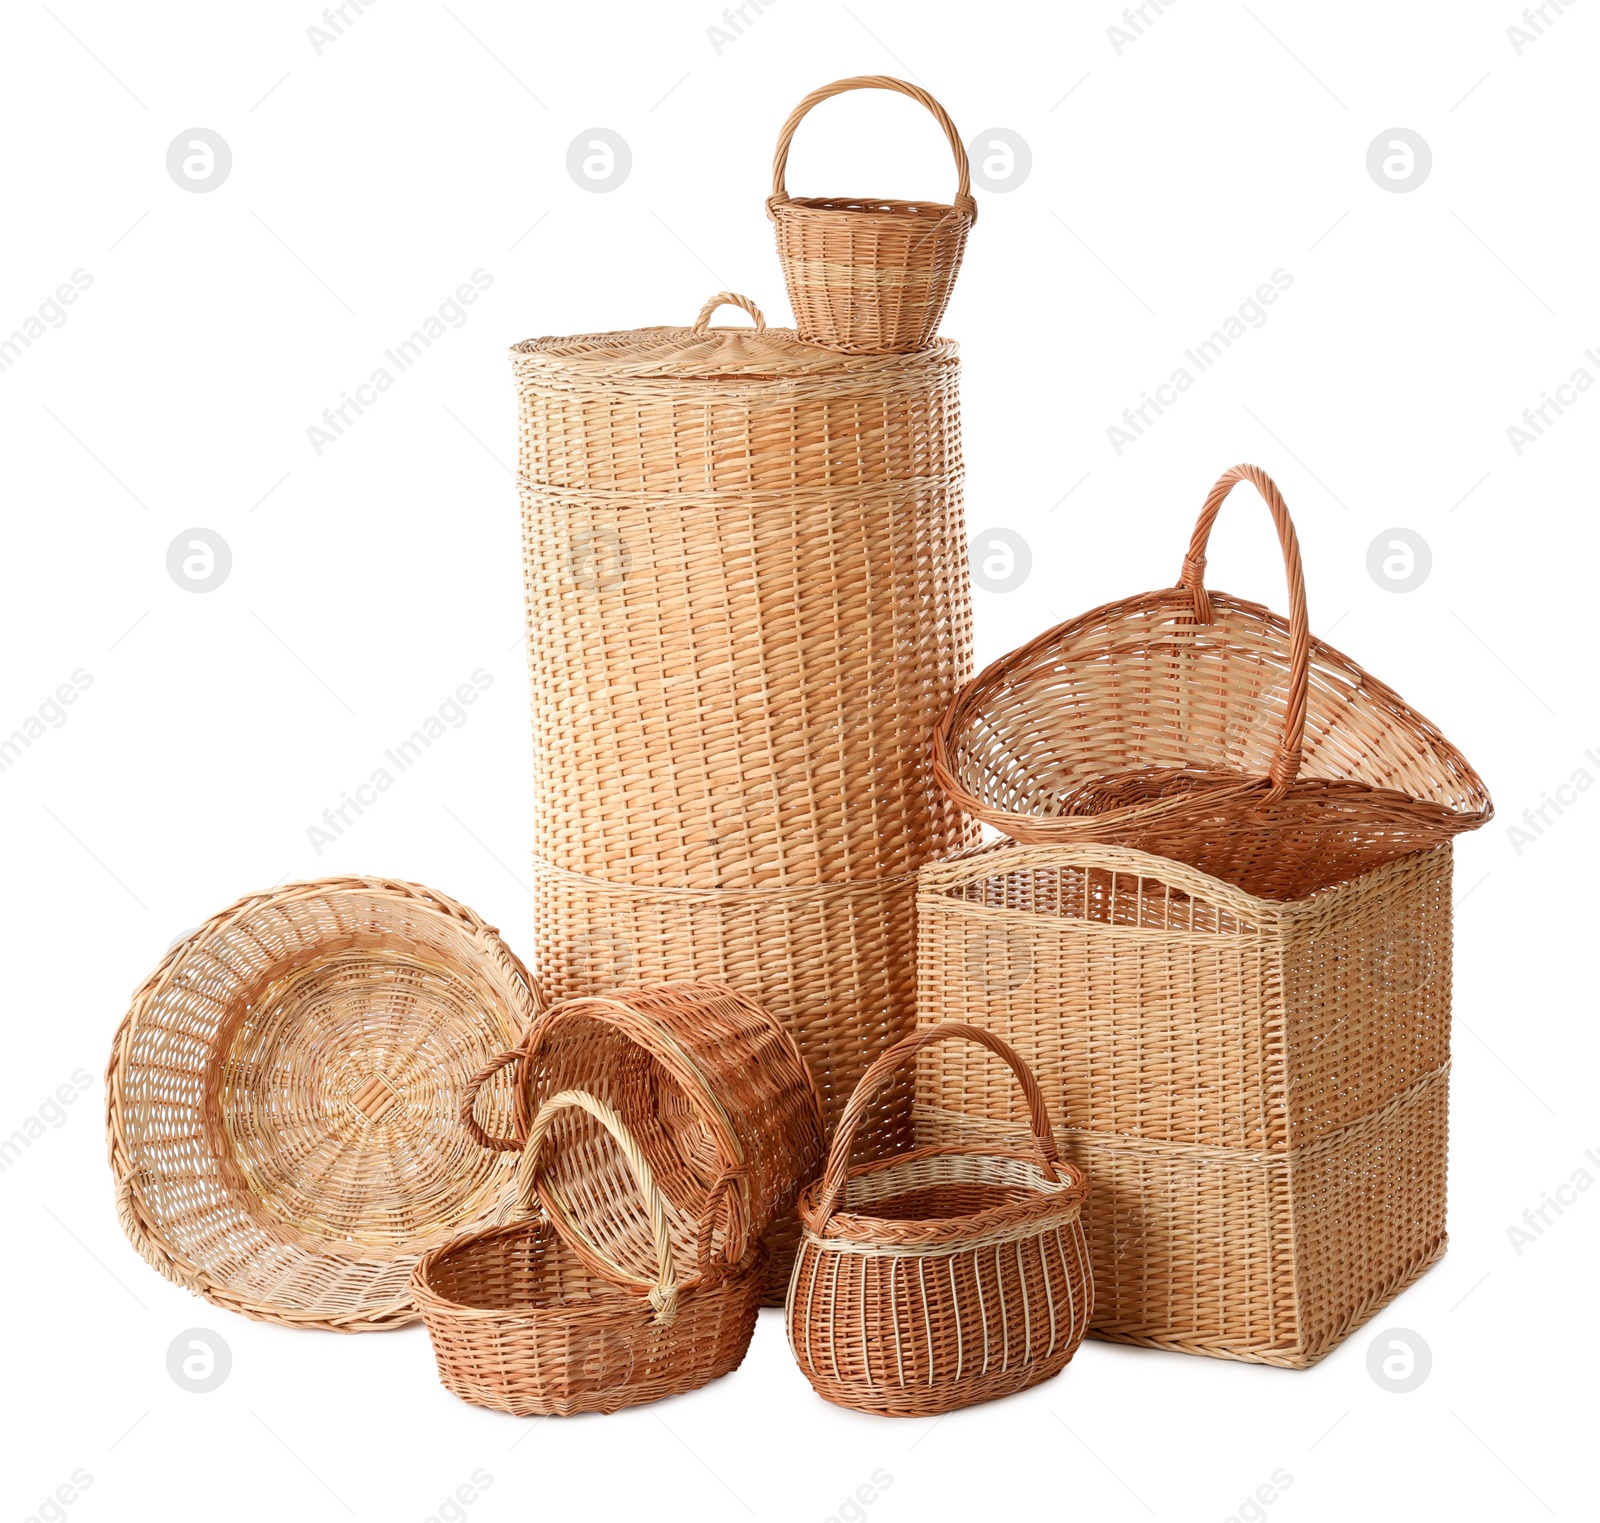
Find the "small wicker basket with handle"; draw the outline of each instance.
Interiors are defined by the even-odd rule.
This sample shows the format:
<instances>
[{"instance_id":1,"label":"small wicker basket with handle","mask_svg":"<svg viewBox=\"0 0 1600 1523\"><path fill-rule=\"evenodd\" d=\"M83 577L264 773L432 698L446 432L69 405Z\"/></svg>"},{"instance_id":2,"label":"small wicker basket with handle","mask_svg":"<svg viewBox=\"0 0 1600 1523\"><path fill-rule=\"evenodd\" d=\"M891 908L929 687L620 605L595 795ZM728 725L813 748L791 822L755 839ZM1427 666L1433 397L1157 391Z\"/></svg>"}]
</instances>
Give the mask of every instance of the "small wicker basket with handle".
<instances>
[{"instance_id":1,"label":"small wicker basket with handle","mask_svg":"<svg viewBox=\"0 0 1600 1523\"><path fill-rule=\"evenodd\" d=\"M730 1272L717 1267L711 1255L711 1217L705 1217L694 1276L681 1278L662 1198L643 1150L614 1110L592 1095L573 1089L549 1098L536 1115L517 1171L515 1196L503 1212L514 1219L491 1229L461 1236L424 1256L413 1273L412 1295L431 1336L442 1384L467 1401L523 1416L608 1412L690 1391L739 1366L753 1334L766 1267L765 1251L756 1247ZM610 1262L586 1232L570 1203L556 1196L550 1215L535 1215L535 1197L554 1123L570 1111L588 1115L611 1136L648 1206L655 1270L646 1276Z\"/></svg>"},{"instance_id":2,"label":"small wicker basket with handle","mask_svg":"<svg viewBox=\"0 0 1600 1523\"><path fill-rule=\"evenodd\" d=\"M818 1394L838 1404L888 1416L929 1416L1017 1392L1060 1372L1087 1332L1093 1297L1092 1278L1080 1212L1089 1191L1082 1171L1059 1161L1047 1106L1032 1073L1012 1048L989 1033L960 1021L947 1021L909 1037L884 1053L865 1074L834 1137L826 1172L802 1193L800 1211L805 1230L788 1293L788 1328L793 1354ZM982 1145L929 1146L852 1168L848 1163L852 1136L878 1090L925 1047L954 1038L976 1042L1008 1062L1027 1098L1035 1155Z\"/></svg>"},{"instance_id":3,"label":"small wicker basket with handle","mask_svg":"<svg viewBox=\"0 0 1600 1523\"><path fill-rule=\"evenodd\" d=\"M1177 585L1104 606L1046 632L985 669L958 693L933 733L934 774L952 799L969 813L1027 844L1117 844L1178 860L1266 899L1293 900L1487 823L1493 808L1482 780L1436 727L1349 658L1310 635L1298 540L1282 495L1270 476L1251 464L1225 471L1205 500ZM1208 537L1225 498L1240 480L1253 483L1272 512L1288 573L1290 617L1205 588Z\"/></svg>"},{"instance_id":4,"label":"small wicker basket with handle","mask_svg":"<svg viewBox=\"0 0 1600 1523\"><path fill-rule=\"evenodd\" d=\"M956 128L942 106L922 88L888 76L861 76L840 80L813 91L795 108L780 133L773 165L773 192L766 206L776 228L778 250L799 335L807 343L851 353L904 352L920 348L933 338L943 316L978 208L970 192L968 159ZM897 91L924 105L943 129L958 168L958 187L953 205L856 197L793 198L786 190L787 160L795 130L814 106L840 93L867 88Z\"/></svg>"}]
</instances>

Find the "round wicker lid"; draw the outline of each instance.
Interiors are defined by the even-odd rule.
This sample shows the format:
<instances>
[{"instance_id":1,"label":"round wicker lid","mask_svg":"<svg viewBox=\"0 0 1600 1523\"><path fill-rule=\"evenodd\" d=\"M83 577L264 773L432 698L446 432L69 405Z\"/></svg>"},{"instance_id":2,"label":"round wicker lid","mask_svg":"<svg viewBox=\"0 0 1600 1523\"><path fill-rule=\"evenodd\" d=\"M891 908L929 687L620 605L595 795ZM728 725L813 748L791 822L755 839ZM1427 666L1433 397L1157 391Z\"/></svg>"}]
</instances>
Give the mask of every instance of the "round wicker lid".
<instances>
[{"instance_id":1,"label":"round wicker lid","mask_svg":"<svg viewBox=\"0 0 1600 1523\"><path fill-rule=\"evenodd\" d=\"M727 291L710 299L690 327L666 326L530 339L511 347L510 354L519 368L579 372L588 377L669 377L688 380L764 379L866 373L948 365L956 360L957 344L942 338L910 353L848 354L806 343L790 328L769 328L753 300ZM739 306L756 320L755 328L711 328L710 315L721 305Z\"/></svg>"},{"instance_id":2,"label":"round wicker lid","mask_svg":"<svg viewBox=\"0 0 1600 1523\"><path fill-rule=\"evenodd\" d=\"M107 1123L119 1218L134 1247L161 1273L219 1305L257 1319L354 1331L400 1326L416 1318L409 1292L410 1269L423 1251L492 1214L510 1174L510 1162L472 1146L455 1121L466 1083L494 1052L515 1038L539 1011L537 987L491 925L443 894L396 880L351 877L291 884L240 900L176 943L135 996L116 1036L107 1077Z\"/></svg>"}]
</instances>

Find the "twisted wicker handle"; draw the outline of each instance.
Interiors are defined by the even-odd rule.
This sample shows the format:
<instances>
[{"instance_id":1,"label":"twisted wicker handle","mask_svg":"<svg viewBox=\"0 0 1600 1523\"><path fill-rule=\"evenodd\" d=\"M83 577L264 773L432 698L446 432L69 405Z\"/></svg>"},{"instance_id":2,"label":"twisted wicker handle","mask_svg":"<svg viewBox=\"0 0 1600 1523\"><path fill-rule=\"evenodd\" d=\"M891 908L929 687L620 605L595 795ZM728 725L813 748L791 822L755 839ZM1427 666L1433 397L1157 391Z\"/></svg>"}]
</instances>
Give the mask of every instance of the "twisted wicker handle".
<instances>
[{"instance_id":1,"label":"twisted wicker handle","mask_svg":"<svg viewBox=\"0 0 1600 1523\"><path fill-rule=\"evenodd\" d=\"M484 1148L501 1151L514 1151L523 1147L522 1141L515 1137L505 1138L488 1133L477 1120L475 1109L478 1096L484 1084L499 1070L523 1057L525 1052L523 1047L519 1046L498 1054L468 1082L458 1114L461 1124L471 1138Z\"/></svg>"},{"instance_id":2,"label":"twisted wicker handle","mask_svg":"<svg viewBox=\"0 0 1600 1523\"><path fill-rule=\"evenodd\" d=\"M644 1280L612 1263L574 1221L565 1201L551 1188L547 1200L561 1220L570 1238L576 1238L619 1283L649 1287L648 1299L656 1312L655 1322L666 1325L675 1317L679 1287L664 1202L642 1150L620 1117L609 1105L583 1090L567 1090L546 1101L536 1115L516 1174L515 1209L531 1215L545 1139L559 1111L579 1108L594 1117L614 1137L646 1198L658 1268L655 1281Z\"/></svg>"},{"instance_id":3,"label":"twisted wicker handle","mask_svg":"<svg viewBox=\"0 0 1600 1523\"><path fill-rule=\"evenodd\" d=\"M710 317L720 306L729 305L739 307L751 315L755 322L755 333L765 332L767 325L764 316L752 299L742 295L725 291L719 293L707 301L700 311L691 328L691 333L700 334L706 332Z\"/></svg>"},{"instance_id":4,"label":"twisted wicker handle","mask_svg":"<svg viewBox=\"0 0 1600 1523\"><path fill-rule=\"evenodd\" d=\"M958 171L958 184L954 204L975 222L978 208L971 195L968 157L954 124L940 103L924 89L902 80L887 76L856 76L831 83L811 92L795 108L781 130L773 162L773 190L771 201L788 200L785 179L790 144L800 123L813 107L834 96L851 90L868 88L894 91L908 96L929 111L941 127L950 145Z\"/></svg>"},{"instance_id":5,"label":"twisted wicker handle","mask_svg":"<svg viewBox=\"0 0 1600 1523\"><path fill-rule=\"evenodd\" d=\"M1261 468L1250 464L1237 464L1222 475L1208 494L1195 527L1177 586L1191 592L1196 622L1210 625L1214 613L1204 581L1208 538L1223 503L1235 485L1246 480L1254 485L1272 513L1286 566L1290 609L1290 680L1282 735L1268 772L1272 786L1265 801L1274 802L1284 796L1296 779L1301 762L1308 693L1311 637L1309 629L1302 564L1296 532L1279 487Z\"/></svg>"},{"instance_id":6,"label":"twisted wicker handle","mask_svg":"<svg viewBox=\"0 0 1600 1523\"><path fill-rule=\"evenodd\" d=\"M1056 1182L1058 1154L1046 1101L1029 1067L1012 1047L990 1032L964 1022L946 1021L906 1038L883 1053L865 1072L843 1113L830 1148L822 1183L819 1229L832 1217L845 1187L850 1150L854 1135L880 1085L904 1062L929 1046L956 1037L978 1043L1004 1060L1014 1072L1028 1104L1031 1125L1042 1169L1049 1181Z\"/></svg>"}]
</instances>

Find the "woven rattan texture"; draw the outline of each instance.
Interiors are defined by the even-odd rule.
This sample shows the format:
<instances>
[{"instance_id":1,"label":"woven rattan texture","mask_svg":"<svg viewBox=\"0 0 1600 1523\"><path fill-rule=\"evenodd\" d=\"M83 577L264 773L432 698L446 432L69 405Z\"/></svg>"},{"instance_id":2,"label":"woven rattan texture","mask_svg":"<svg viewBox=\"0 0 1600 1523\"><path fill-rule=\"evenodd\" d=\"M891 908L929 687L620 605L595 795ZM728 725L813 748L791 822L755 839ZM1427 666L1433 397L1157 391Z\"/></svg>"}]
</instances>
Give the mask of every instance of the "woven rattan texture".
<instances>
[{"instance_id":1,"label":"woven rattan texture","mask_svg":"<svg viewBox=\"0 0 1600 1523\"><path fill-rule=\"evenodd\" d=\"M542 1015L504 1066L515 1087L518 1139L524 1138L533 1113L551 1096L578 1086L613 1108L635 1140L663 1197L674 1251L687 1262L700 1254L703 1223L712 1223L705 1249L726 1266L742 1261L748 1246L791 1212L800 1189L822 1167L823 1131L815 1086L791 1037L766 1010L721 984L696 982L620 990L610 997L566 1001ZM655 1261L646 1200L604 1129L582 1110L570 1109L553 1126L554 1151L538 1182L548 1212L565 1212L580 1225L585 1241L573 1240L580 1255L593 1243L606 1262L590 1259L597 1271L612 1263L642 1275Z\"/></svg>"},{"instance_id":2,"label":"woven rattan texture","mask_svg":"<svg viewBox=\"0 0 1600 1523\"><path fill-rule=\"evenodd\" d=\"M110 1161L118 1184L118 1214L133 1245L161 1272L219 1305L262 1320L359 1332L413 1322L407 1279L420 1253L490 1214L510 1174L510 1161L472 1145L455 1123L466 1083L493 1053L521 1033L538 1008L527 973L493 930L462 905L417 885L376 878L335 878L290 885L240 900L176 944L138 992L117 1034L107 1075Z\"/></svg>"},{"instance_id":3,"label":"woven rattan texture","mask_svg":"<svg viewBox=\"0 0 1600 1523\"><path fill-rule=\"evenodd\" d=\"M820 1395L838 1404L889 1416L928 1416L1013 1393L1060 1372L1088 1329L1094 1289L1080 1215L1087 1188L1080 1170L1058 1162L1045 1102L1026 1067L996 1037L952 1021L896 1044L866 1074L834 1138L826 1173L801 1195L805 1231L789 1286L787 1313L790 1344L800 1367ZM855 1167L847 1165L856 1124L870 1112L879 1087L930 1044L955 1038L981 1043L1010 1062L1032 1120L1032 1155L985 1145L927 1146Z\"/></svg>"},{"instance_id":4,"label":"woven rattan texture","mask_svg":"<svg viewBox=\"0 0 1600 1523\"><path fill-rule=\"evenodd\" d=\"M965 840L966 825L929 774L925 737L971 666L954 346L867 360L823 353L777 330L668 329L530 342L513 351L521 403L524 552L533 725L536 854L564 869L631 884L733 888L894 877Z\"/></svg>"},{"instance_id":5,"label":"woven rattan texture","mask_svg":"<svg viewBox=\"0 0 1600 1523\"><path fill-rule=\"evenodd\" d=\"M846 352L912 351L930 343L944 314L978 208L970 193L968 159L956 128L941 105L921 88L889 76L863 76L838 81L812 92L796 107L781 131L773 164L773 190L766 207L775 225L778 252L798 332L807 342ZM957 165L958 182L954 205L870 197L790 197L785 186L787 161L794 133L811 108L838 94L863 87L902 92L929 110L944 132Z\"/></svg>"},{"instance_id":6,"label":"woven rattan texture","mask_svg":"<svg viewBox=\"0 0 1600 1523\"><path fill-rule=\"evenodd\" d=\"M861 1076L883 1049L912 1031L915 1021L915 877L804 889L682 890L626 887L562 871L534 861L535 931L541 987L555 1001L619 988L702 978L726 983L771 1013L792 1037L817 1086L825 1128L831 1131ZM893 1087L860 1132L859 1157L878 1156L906 1147L911 1141L909 1080ZM769 1296L781 1297L799 1224L787 1213L769 1236L774 1266Z\"/></svg>"},{"instance_id":7,"label":"woven rattan texture","mask_svg":"<svg viewBox=\"0 0 1600 1523\"><path fill-rule=\"evenodd\" d=\"M714 1264L708 1252L713 1212L701 1220L699 1263L688 1275L673 1248L661 1193L641 1143L613 1107L587 1091L569 1090L547 1098L529 1124L514 1191L502 1214L514 1219L488 1231L467 1234L423 1257L413 1273L413 1294L431 1335L442 1384L467 1400L523 1416L607 1412L695 1389L739 1365L748 1347L767 1270L766 1250L754 1246L734 1265ZM593 1220L541 1177L561 1151L560 1121L578 1113L597 1125L620 1154L632 1185L646 1198L652 1261L639 1272L613 1262L586 1237ZM536 1199L545 1202L545 1215L533 1215Z\"/></svg>"},{"instance_id":8,"label":"woven rattan texture","mask_svg":"<svg viewBox=\"0 0 1600 1523\"><path fill-rule=\"evenodd\" d=\"M1447 842L1291 903L1256 898L1185 865L1119 847L1000 844L924 869L919 890L919 1025L931 1026L958 1014L999 1034L1031 1064L1059 1124L1063 1152L1086 1169L1093 1189L1085 1214L1097 1284L1096 1330L1131 1341L1299 1367L1314 1361L1443 1252L1451 973L1451 848ZM918 1078L918 1137L970 1143L1025 1136L1026 1119L1004 1066L974 1049L942 1046L923 1055Z\"/></svg>"},{"instance_id":9,"label":"woven rattan texture","mask_svg":"<svg viewBox=\"0 0 1600 1523\"><path fill-rule=\"evenodd\" d=\"M1433 725L1349 658L1309 635L1298 545L1280 492L1258 467L1238 466L1225 473L1207 498L1177 586L1105 606L1046 632L982 672L958 694L934 733L934 769L942 785L963 808L1019 840L1036 843L1104 842L1178 858L1263 897L1291 900L1486 823L1493 809L1481 779ZM1257 487L1273 512L1289 573L1291 618L1204 588L1205 549L1211 527L1231 487L1245 479Z\"/></svg>"}]
</instances>

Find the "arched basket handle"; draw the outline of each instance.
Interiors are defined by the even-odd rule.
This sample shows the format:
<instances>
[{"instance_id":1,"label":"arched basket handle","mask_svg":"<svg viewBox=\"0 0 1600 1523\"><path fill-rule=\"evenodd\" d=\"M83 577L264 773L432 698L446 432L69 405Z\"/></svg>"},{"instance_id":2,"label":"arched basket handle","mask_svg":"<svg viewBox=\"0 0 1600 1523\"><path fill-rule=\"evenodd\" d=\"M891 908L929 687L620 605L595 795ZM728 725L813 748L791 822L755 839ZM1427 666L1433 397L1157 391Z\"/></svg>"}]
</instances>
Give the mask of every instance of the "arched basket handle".
<instances>
[{"instance_id":1,"label":"arched basket handle","mask_svg":"<svg viewBox=\"0 0 1600 1523\"><path fill-rule=\"evenodd\" d=\"M769 206L789 199L785 184L788 154L795 133L802 120L815 106L834 96L856 89L882 89L898 92L919 103L933 115L947 138L958 170L958 183L954 205L975 222L978 208L971 194L968 157L953 121L940 103L922 87L888 76L857 76L836 81L811 92L796 106L780 132L773 163L773 189Z\"/></svg>"},{"instance_id":2,"label":"arched basket handle","mask_svg":"<svg viewBox=\"0 0 1600 1523\"><path fill-rule=\"evenodd\" d=\"M1267 473L1255 465L1241 463L1224 472L1208 494L1196 524L1177 586L1191 594L1197 624L1213 623L1213 609L1204 581L1209 535L1225 499L1238 482L1249 481L1265 501L1273 517L1285 563L1289 597L1290 653L1290 678L1281 737L1269 769L1270 790L1266 800L1273 803L1285 795L1297 777L1301 763L1308 694L1311 643L1302 563L1297 535L1281 491Z\"/></svg>"},{"instance_id":3,"label":"arched basket handle","mask_svg":"<svg viewBox=\"0 0 1600 1523\"><path fill-rule=\"evenodd\" d=\"M464 1091L459 1113L460 1123L471 1138L484 1148L499 1151L516 1151L524 1146L520 1137L499 1137L489 1133L483 1128L476 1116L476 1102L483 1086L495 1073L525 1056L525 1048L519 1046L498 1054L469 1081Z\"/></svg>"},{"instance_id":4,"label":"arched basket handle","mask_svg":"<svg viewBox=\"0 0 1600 1523\"><path fill-rule=\"evenodd\" d=\"M1011 1046L988 1031L963 1022L946 1021L908 1037L884 1052L866 1071L846 1107L830 1148L818 1203L818 1233L836 1211L845 1187L853 1137L878 1090L902 1064L933 1044L954 1038L969 1040L995 1053L1011 1067L1027 1101L1031 1126L1041 1168L1051 1183L1060 1179L1055 1166L1059 1157L1044 1096L1027 1064Z\"/></svg>"},{"instance_id":5,"label":"arched basket handle","mask_svg":"<svg viewBox=\"0 0 1600 1523\"><path fill-rule=\"evenodd\" d=\"M732 305L745 311L755 320L755 333L765 333L767 325L763 314L753 300L740 294L723 291L708 300L698 314L690 330L694 335L707 332L710 318L717 309L724 305Z\"/></svg>"}]
</instances>

